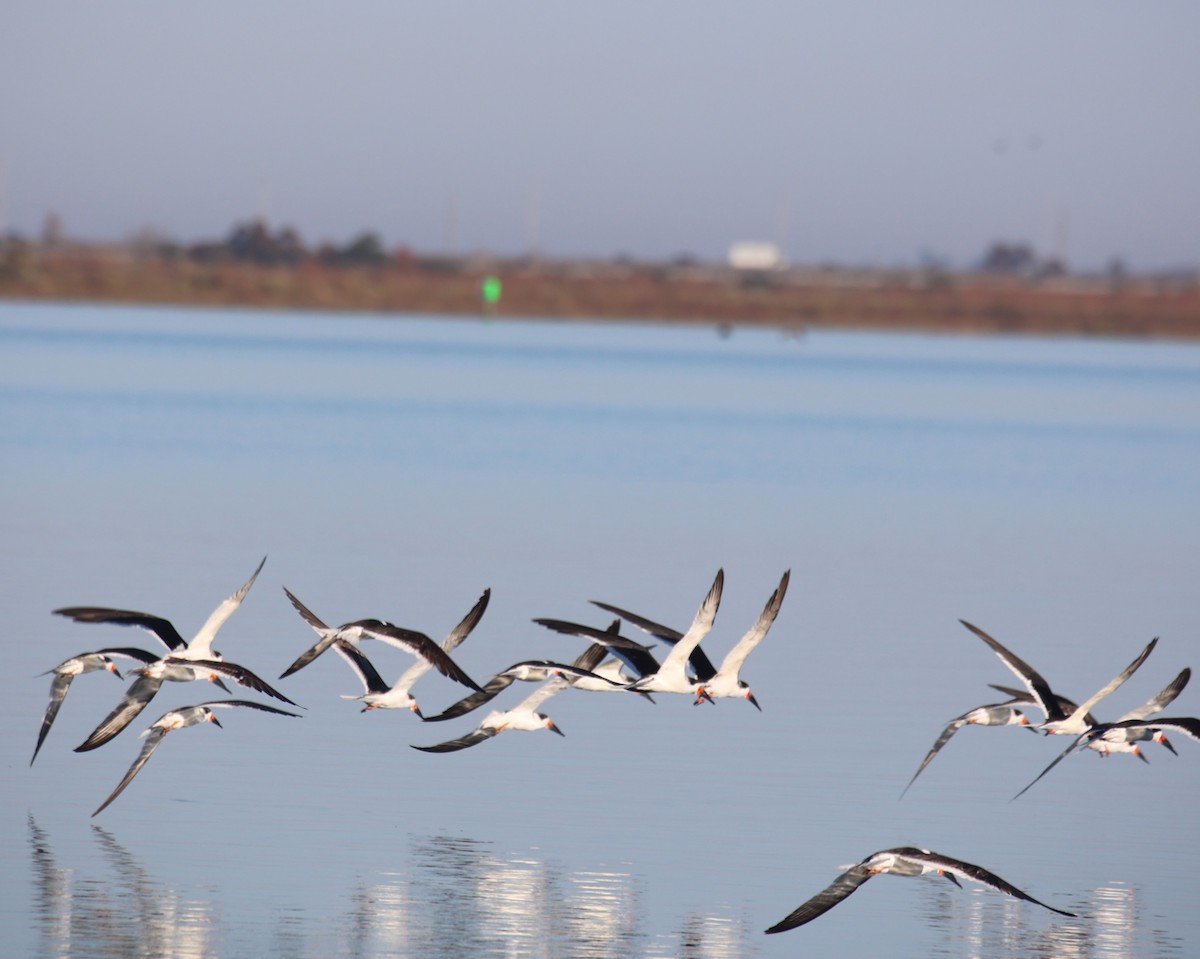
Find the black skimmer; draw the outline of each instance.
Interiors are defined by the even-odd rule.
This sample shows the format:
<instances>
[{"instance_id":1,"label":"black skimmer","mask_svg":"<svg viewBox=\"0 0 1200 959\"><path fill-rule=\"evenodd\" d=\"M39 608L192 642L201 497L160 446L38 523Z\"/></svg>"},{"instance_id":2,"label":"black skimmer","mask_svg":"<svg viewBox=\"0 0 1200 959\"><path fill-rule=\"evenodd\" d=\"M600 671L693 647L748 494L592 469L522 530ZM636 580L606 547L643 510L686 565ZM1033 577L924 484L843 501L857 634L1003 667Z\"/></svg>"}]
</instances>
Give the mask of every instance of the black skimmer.
<instances>
[{"instance_id":1,"label":"black skimmer","mask_svg":"<svg viewBox=\"0 0 1200 959\"><path fill-rule=\"evenodd\" d=\"M1019 798L1072 752L1081 747L1091 748L1104 756L1114 752L1131 753L1146 762L1150 762L1137 744L1141 741L1152 740L1159 743L1173 753L1177 752L1153 718L1174 701L1190 679L1190 668L1185 668L1170 684L1144 705L1128 712L1113 723L1093 723L1082 733L1032 781L1012 798Z\"/></svg>"},{"instance_id":2,"label":"black skimmer","mask_svg":"<svg viewBox=\"0 0 1200 959\"><path fill-rule=\"evenodd\" d=\"M608 662L595 668L614 681L623 683L627 689L635 679L654 673L660 668L660 664L647 647L619 635L614 626L604 630L584 624L549 618L537 618L532 621L558 633L589 639L608 648L618 666L615 672ZM695 669L695 657L704 655L698 646L688 660ZM621 665L632 673L632 679L621 671ZM653 702L648 693L642 694Z\"/></svg>"},{"instance_id":3,"label":"black skimmer","mask_svg":"<svg viewBox=\"0 0 1200 959\"><path fill-rule=\"evenodd\" d=\"M78 622L107 623L139 627L148 631L158 638L167 649L169 655L179 659L218 660L223 657L211 647L216 634L240 605L257 578L266 561L265 555L251 577L231 596L219 604L190 642L184 640L170 620L155 615L141 612L101 607L68 607L52 611Z\"/></svg>"},{"instance_id":4,"label":"black skimmer","mask_svg":"<svg viewBox=\"0 0 1200 959\"><path fill-rule=\"evenodd\" d=\"M170 621L154 614L106 607L66 607L53 612L78 622L110 624L142 628L156 636L169 651L165 657L152 661L135 672L139 678L133 683L120 703L76 751L86 751L104 744L124 729L141 711L158 691L164 681L184 682L198 680L208 680L227 692L222 676L291 705L297 705L242 665L225 662L221 654L211 647L216 634L241 604L267 561L265 555L250 578L232 595L219 604L190 642L185 641Z\"/></svg>"},{"instance_id":5,"label":"black skimmer","mask_svg":"<svg viewBox=\"0 0 1200 959\"><path fill-rule=\"evenodd\" d=\"M1065 713L1060 704L1060 697L1053 693L1045 679L1038 672L985 632L967 621L959 619L961 623L991 647L1004 664L1020 679L1048 718L1036 728L1048 734L1077 735L1089 728L1088 713L1095 705L1122 685L1143 663L1158 642L1157 636L1151 640L1139 655L1117 676L1069 714Z\"/></svg>"},{"instance_id":6,"label":"black skimmer","mask_svg":"<svg viewBox=\"0 0 1200 959\"><path fill-rule=\"evenodd\" d=\"M294 707L298 705L245 667L222 660L190 660L169 656L153 662L132 673L139 677L131 684L120 702L75 751L89 751L104 745L126 728L140 713L156 695L165 681L184 682L207 680L228 692L220 677L225 677L245 687L265 694Z\"/></svg>"},{"instance_id":7,"label":"black skimmer","mask_svg":"<svg viewBox=\"0 0 1200 959\"><path fill-rule=\"evenodd\" d=\"M90 672L104 670L113 673L118 679L123 678L112 657L135 659L145 664L158 660L158 655L140 649L123 647L105 649L93 652L83 653L64 661L41 675L54 674L50 690L50 697L30 764L32 765L62 705L75 677Z\"/></svg>"},{"instance_id":8,"label":"black skimmer","mask_svg":"<svg viewBox=\"0 0 1200 959\"><path fill-rule=\"evenodd\" d=\"M899 847L873 853L856 864L850 866L828 887L799 906L779 922L764 931L769 935L792 929L816 919L848 897L875 874L888 874L910 877L930 874L942 876L959 885L958 878L979 882L1007 895L1038 905L1060 915L1075 918L1077 914L1053 907L1034 898L984 868L927 850L911 847Z\"/></svg>"},{"instance_id":9,"label":"black skimmer","mask_svg":"<svg viewBox=\"0 0 1200 959\"><path fill-rule=\"evenodd\" d=\"M740 670L745 660L765 637L777 617L790 580L790 569L784 573L778 586L769 598L758 619L723 659L715 674L710 678L701 682L700 694L695 703L706 699L710 701L720 698L743 698L762 711L748 684L740 679Z\"/></svg>"},{"instance_id":10,"label":"black skimmer","mask_svg":"<svg viewBox=\"0 0 1200 959\"><path fill-rule=\"evenodd\" d=\"M962 728L967 725L994 726L1010 726L1014 725L1032 728L1026 715L1009 703L982 705L950 721L939 736L902 792L900 798L904 796L919 776L951 738Z\"/></svg>"},{"instance_id":11,"label":"black skimmer","mask_svg":"<svg viewBox=\"0 0 1200 959\"><path fill-rule=\"evenodd\" d=\"M1082 734L1079 738L1098 738L1111 731L1140 730L1161 730L1166 729L1183 733L1193 740L1200 741L1200 719L1193 717L1151 717L1142 719L1123 720L1112 723L1101 723Z\"/></svg>"},{"instance_id":12,"label":"black skimmer","mask_svg":"<svg viewBox=\"0 0 1200 959\"><path fill-rule=\"evenodd\" d=\"M371 662L356 645L344 639L337 639L332 646L357 674L364 687L364 693L359 696L344 696L343 698L365 702L364 711L372 709L408 709L423 719L418 703L411 694L412 687L433 665L421 655L390 687L382 678ZM465 617L442 641L441 649L448 654L457 648L467 637L478 623L490 600L490 589L484 593Z\"/></svg>"},{"instance_id":13,"label":"black skimmer","mask_svg":"<svg viewBox=\"0 0 1200 959\"><path fill-rule=\"evenodd\" d=\"M450 706L437 715L423 718L428 722L446 721L466 714L484 705L516 681L542 682L557 675L567 680L573 688L596 691L625 691L627 684L599 674L593 671L607 655L609 650L604 644L594 643L570 665L547 660L530 660L517 663L498 673L485 683L482 690L471 694Z\"/></svg>"},{"instance_id":14,"label":"black skimmer","mask_svg":"<svg viewBox=\"0 0 1200 959\"><path fill-rule=\"evenodd\" d=\"M412 748L431 753L441 753L457 751L470 747L491 738L508 729L531 731L546 729L565 736L549 716L537 710L546 700L570 686L569 681L561 676L552 676L517 706L505 711L491 711L474 730L459 738L430 746L412 746Z\"/></svg>"},{"instance_id":15,"label":"black skimmer","mask_svg":"<svg viewBox=\"0 0 1200 959\"><path fill-rule=\"evenodd\" d=\"M707 595L697 611L690 627L673 645L656 671L644 674L633 682L629 688L638 691L687 694L705 699L709 698L703 687L705 682L713 677L716 672L709 662L703 676L698 669L695 676L689 676L687 670L691 655L698 647L702 639L711 631L719 606L723 590L724 578L723 569L719 569ZM602 606L617 615L627 618L622 611L606 606ZM635 619L629 619L637 625L642 626ZM652 633L665 639L665 635Z\"/></svg>"},{"instance_id":16,"label":"black skimmer","mask_svg":"<svg viewBox=\"0 0 1200 959\"><path fill-rule=\"evenodd\" d=\"M92 814L93 818L113 802L130 783L146 763L159 744L168 732L206 722L221 725L212 710L216 708L247 707L284 716L299 718L299 714L288 712L268 705L242 700L225 700L204 703L172 710L164 714L141 735L146 739L139 754L118 785L103 803Z\"/></svg>"},{"instance_id":17,"label":"black skimmer","mask_svg":"<svg viewBox=\"0 0 1200 959\"><path fill-rule=\"evenodd\" d=\"M1101 737L1090 739L1087 747L1105 756L1113 752L1125 752L1132 753L1149 762L1136 744L1141 741L1150 740L1157 742L1177 756L1177 752L1163 733L1150 727L1125 727L1117 729L1107 729ZM1142 720L1159 714L1174 701L1190 681L1191 669L1185 667L1164 689L1141 706L1117 718L1117 723L1133 720Z\"/></svg>"},{"instance_id":18,"label":"black skimmer","mask_svg":"<svg viewBox=\"0 0 1200 959\"><path fill-rule=\"evenodd\" d=\"M673 647L684 637L684 633L617 606L592 599L592 604L623 619L669 647ZM698 682L704 682L716 675L717 670L703 649L697 644L688 656L688 665L692 674ZM659 664L655 657L648 655L637 657L637 661L626 661L626 665L640 677L657 671ZM549 623L558 621L534 620L552 628L557 628ZM621 658L621 654L614 649L614 654ZM569 631L559 628L560 633Z\"/></svg>"},{"instance_id":19,"label":"black skimmer","mask_svg":"<svg viewBox=\"0 0 1200 959\"><path fill-rule=\"evenodd\" d=\"M280 678L285 678L307 665L333 645L339 639L354 647L366 639L377 640L405 651L425 661L445 676L477 691L481 689L451 658L445 649L425 634L376 619L365 619L347 623L335 628L328 626L284 587L284 592L300 615L321 638L318 642L303 653L282 673ZM486 590L477 604L446 641L460 633L451 648L458 645L474 627L486 608L491 590Z\"/></svg>"}]
</instances>

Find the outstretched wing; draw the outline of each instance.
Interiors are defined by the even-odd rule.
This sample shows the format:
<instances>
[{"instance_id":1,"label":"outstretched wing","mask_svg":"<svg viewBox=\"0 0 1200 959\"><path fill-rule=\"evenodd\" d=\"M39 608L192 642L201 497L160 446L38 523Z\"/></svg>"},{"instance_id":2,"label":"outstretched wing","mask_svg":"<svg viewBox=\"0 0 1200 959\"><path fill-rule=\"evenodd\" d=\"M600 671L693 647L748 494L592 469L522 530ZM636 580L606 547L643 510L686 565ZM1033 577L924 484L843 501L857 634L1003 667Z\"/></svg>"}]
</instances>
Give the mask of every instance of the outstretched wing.
<instances>
[{"instance_id":1,"label":"outstretched wing","mask_svg":"<svg viewBox=\"0 0 1200 959\"><path fill-rule=\"evenodd\" d=\"M552 618L538 617L531 621L559 633L587 638L608 648L615 654L619 650L640 653L648 653L650 648L609 629L601 629L583 624Z\"/></svg>"},{"instance_id":2,"label":"outstretched wing","mask_svg":"<svg viewBox=\"0 0 1200 959\"><path fill-rule=\"evenodd\" d=\"M200 707L217 707L222 708L245 707L280 715L296 718L304 718L300 715L265 704L252 701L232 699L225 700L212 701L196 704Z\"/></svg>"},{"instance_id":3,"label":"outstretched wing","mask_svg":"<svg viewBox=\"0 0 1200 959\"><path fill-rule=\"evenodd\" d=\"M617 616L636 626L653 637L669 645L673 645L683 638L683 633L616 606L598 601L592 600L592 604Z\"/></svg>"},{"instance_id":4,"label":"outstretched wing","mask_svg":"<svg viewBox=\"0 0 1200 959\"><path fill-rule=\"evenodd\" d=\"M280 679L285 678L307 665L329 648L333 643L336 637L335 631L332 630L310 610L293 594L286 587L282 588L293 606L301 616L318 634L321 638L318 642L303 653L280 675Z\"/></svg>"},{"instance_id":5,"label":"outstretched wing","mask_svg":"<svg viewBox=\"0 0 1200 959\"><path fill-rule=\"evenodd\" d=\"M1009 883L994 873L982 867L933 852L906 847L892 851L911 859L931 865L941 871L983 884L1015 898L1035 904L1061 915L1075 918L1077 914L1056 908L1038 900Z\"/></svg>"},{"instance_id":6,"label":"outstretched wing","mask_svg":"<svg viewBox=\"0 0 1200 959\"><path fill-rule=\"evenodd\" d=\"M436 670L448 678L479 692L482 688L460 668L444 649L423 633L378 620L363 620L356 624L370 637L401 648L428 661Z\"/></svg>"},{"instance_id":7,"label":"outstretched wing","mask_svg":"<svg viewBox=\"0 0 1200 959\"><path fill-rule=\"evenodd\" d=\"M446 636L441 645L442 649L447 652L451 652L466 639L479 622L487 608L490 598L490 588L484 590L480 598L459 624Z\"/></svg>"},{"instance_id":8,"label":"outstretched wing","mask_svg":"<svg viewBox=\"0 0 1200 959\"><path fill-rule=\"evenodd\" d=\"M1048 720L1061 720L1065 718L1065 714L1059 705L1058 700L1043 676L984 631L965 620L959 619L960 623L989 645L1002 661L1023 683L1046 715Z\"/></svg>"},{"instance_id":9,"label":"outstretched wing","mask_svg":"<svg viewBox=\"0 0 1200 959\"><path fill-rule=\"evenodd\" d=\"M484 593L468 613L441 642L441 649L448 654L454 650L468 637L480 620L487 607L490 597L490 589L485 589ZM395 690L408 691L433 665L425 658L418 656L413 664L403 672L391 688Z\"/></svg>"},{"instance_id":10,"label":"outstretched wing","mask_svg":"<svg viewBox=\"0 0 1200 959\"><path fill-rule=\"evenodd\" d=\"M177 661L182 665L217 673L232 679L240 685L265 694L290 705L297 706L294 702L276 690L255 674L248 669L238 664L224 661L187 659ZM177 662L169 657L168 662Z\"/></svg>"},{"instance_id":11,"label":"outstretched wing","mask_svg":"<svg viewBox=\"0 0 1200 959\"><path fill-rule=\"evenodd\" d=\"M117 735L135 719L157 693L163 682L161 678L142 675L132 683L122 699L114 709L74 751L78 752L89 751L105 744Z\"/></svg>"},{"instance_id":12,"label":"outstretched wing","mask_svg":"<svg viewBox=\"0 0 1200 959\"><path fill-rule=\"evenodd\" d=\"M388 692L389 688L371 662L362 652L346 641L339 639L333 644L335 650L350 666L358 676L363 685L365 694L382 694Z\"/></svg>"},{"instance_id":13,"label":"outstretched wing","mask_svg":"<svg viewBox=\"0 0 1200 959\"><path fill-rule=\"evenodd\" d=\"M807 923L819 917L845 899L871 878L871 874L862 863L853 866L843 873L822 891L802 904L773 926L765 930L766 935L783 932Z\"/></svg>"},{"instance_id":14,"label":"outstretched wing","mask_svg":"<svg viewBox=\"0 0 1200 959\"><path fill-rule=\"evenodd\" d=\"M1080 720L1099 702L1120 687L1142 664L1157 644L1158 637L1154 637L1147 645L1139 655L1117 676L1083 703L1079 705L1070 717L1069 721Z\"/></svg>"},{"instance_id":15,"label":"outstretched wing","mask_svg":"<svg viewBox=\"0 0 1200 959\"><path fill-rule=\"evenodd\" d=\"M568 680L560 676L553 676L545 681L518 705L516 709L526 709L535 713L540 705L556 694L568 688L569 684Z\"/></svg>"},{"instance_id":16,"label":"outstretched wing","mask_svg":"<svg viewBox=\"0 0 1200 959\"><path fill-rule=\"evenodd\" d=\"M594 671L609 653L608 648L599 643L592 643L573 662L573 666L583 670ZM609 633L616 634L619 627L619 621L614 621L609 628Z\"/></svg>"},{"instance_id":17,"label":"outstretched wing","mask_svg":"<svg viewBox=\"0 0 1200 959\"><path fill-rule=\"evenodd\" d=\"M442 753L458 751L475 745L497 735L499 730L492 728L478 728L457 739L430 746L423 746L413 745L412 748L422 751L433 753Z\"/></svg>"},{"instance_id":18,"label":"outstretched wing","mask_svg":"<svg viewBox=\"0 0 1200 959\"><path fill-rule=\"evenodd\" d=\"M250 578L231 596L218 605L188 645L189 650L194 656L210 656L212 652L212 643L218 631L241 604L265 564L266 555L262 560Z\"/></svg>"},{"instance_id":19,"label":"outstretched wing","mask_svg":"<svg viewBox=\"0 0 1200 959\"><path fill-rule=\"evenodd\" d=\"M1097 738L1109 729L1143 728L1152 729L1168 729L1183 733L1193 739L1200 741L1200 719L1192 717L1173 717L1167 718L1154 717L1145 719L1120 721L1110 724L1100 724L1087 731L1083 736Z\"/></svg>"},{"instance_id":20,"label":"outstretched wing","mask_svg":"<svg viewBox=\"0 0 1200 959\"><path fill-rule=\"evenodd\" d=\"M1012 797L1011 801L1018 798L1030 789L1033 785L1047 774L1081 744L1088 736L1092 730L1088 730L1078 736L1068 745L1066 749L1055 758L1038 776Z\"/></svg>"},{"instance_id":21,"label":"outstretched wing","mask_svg":"<svg viewBox=\"0 0 1200 959\"><path fill-rule=\"evenodd\" d=\"M717 608L712 606L706 629L700 626L700 618L705 615L711 602L719 605L720 593L723 588L723 570L719 570L715 582L687 633L683 633L620 608L593 600L593 604L626 620L672 648L687 638L683 648L688 650L687 660L697 681L706 682L716 675L717 670L698 643L711 627ZM639 670L639 675L645 675L656 670ZM693 631L701 629L698 639ZM631 669L638 670L634 665L629 664ZM666 659L672 658L670 653Z\"/></svg>"},{"instance_id":22,"label":"outstretched wing","mask_svg":"<svg viewBox=\"0 0 1200 959\"><path fill-rule=\"evenodd\" d=\"M1139 720L1158 714L1175 700L1189 682L1191 673L1190 668L1185 667L1170 684L1154 697L1142 706L1128 712L1120 717L1118 721Z\"/></svg>"},{"instance_id":23,"label":"outstretched wing","mask_svg":"<svg viewBox=\"0 0 1200 959\"><path fill-rule=\"evenodd\" d=\"M491 700L515 681L514 677L506 671L497 675L487 682L480 691L473 693L453 704L438 715L422 717L427 722L434 722L443 721L459 717L473 711Z\"/></svg>"},{"instance_id":24,"label":"outstretched wing","mask_svg":"<svg viewBox=\"0 0 1200 959\"><path fill-rule=\"evenodd\" d=\"M784 573L777 588L772 594L754 625L743 636L724 658L717 673L737 677L746 658L765 637L777 617L790 580L790 569Z\"/></svg>"},{"instance_id":25,"label":"outstretched wing","mask_svg":"<svg viewBox=\"0 0 1200 959\"><path fill-rule=\"evenodd\" d=\"M169 730L158 727L152 727L147 733L146 739L138 756L130 767L121 781L104 802L92 813L92 817L96 816L115 800L131 782L145 764Z\"/></svg>"},{"instance_id":26,"label":"outstretched wing","mask_svg":"<svg viewBox=\"0 0 1200 959\"><path fill-rule=\"evenodd\" d=\"M683 671L685 662L689 661L690 654L697 648L704 637L710 632L720 605L724 581L723 569L719 569L712 585L684 636L671 649L663 661L662 669ZM716 673L703 677L697 675L697 680L704 681Z\"/></svg>"},{"instance_id":27,"label":"outstretched wing","mask_svg":"<svg viewBox=\"0 0 1200 959\"><path fill-rule=\"evenodd\" d=\"M50 688L50 700L47 707L30 764L32 766L66 696L74 677L71 673L66 675L56 674Z\"/></svg>"},{"instance_id":28,"label":"outstretched wing","mask_svg":"<svg viewBox=\"0 0 1200 959\"><path fill-rule=\"evenodd\" d=\"M187 648L187 643L180 635L171 622L164 618L143 612L99 607L69 607L53 610L54 614L69 618L76 622L95 623L110 623L118 625L133 626L146 630L158 638L171 651L179 651Z\"/></svg>"},{"instance_id":29,"label":"outstretched wing","mask_svg":"<svg viewBox=\"0 0 1200 959\"><path fill-rule=\"evenodd\" d=\"M953 720L947 725L933 745L901 794L901 799L923 771L932 761L937 754L952 737L960 729L966 724L967 713Z\"/></svg>"}]
</instances>

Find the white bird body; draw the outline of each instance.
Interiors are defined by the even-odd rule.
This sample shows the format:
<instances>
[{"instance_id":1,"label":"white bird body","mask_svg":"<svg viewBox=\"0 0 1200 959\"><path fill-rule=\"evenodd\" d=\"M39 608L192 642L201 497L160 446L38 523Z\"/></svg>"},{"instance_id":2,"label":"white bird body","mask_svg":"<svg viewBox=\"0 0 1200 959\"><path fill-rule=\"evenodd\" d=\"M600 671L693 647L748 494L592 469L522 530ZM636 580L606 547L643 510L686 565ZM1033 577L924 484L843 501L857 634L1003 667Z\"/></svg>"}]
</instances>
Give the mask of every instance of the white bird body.
<instances>
[{"instance_id":1,"label":"white bird body","mask_svg":"<svg viewBox=\"0 0 1200 959\"><path fill-rule=\"evenodd\" d=\"M246 707L298 719L298 714L292 713L266 705L242 700L222 700L174 709L164 714L141 734L145 741L140 752L119 784L102 804L91 814L94 818L120 795L147 762L167 733L179 729L208 722L221 726L213 712L213 708Z\"/></svg>"},{"instance_id":2,"label":"white bird body","mask_svg":"<svg viewBox=\"0 0 1200 959\"><path fill-rule=\"evenodd\" d=\"M1197 725L1195 720L1161 720L1154 718L1178 696L1190 679L1190 668L1184 668L1173 681L1144 705L1127 713L1114 723L1097 723L1088 727L1031 782L1012 798L1016 800L1071 753L1082 746L1094 749L1104 757L1114 752L1133 754L1145 762L1149 762L1137 743L1149 740L1156 741L1175 754L1175 750L1165 735L1164 728L1179 730L1197 739Z\"/></svg>"},{"instance_id":3,"label":"white bird body","mask_svg":"<svg viewBox=\"0 0 1200 959\"><path fill-rule=\"evenodd\" d=\"M168 656L148 664L135 672L138 677L130 686L120 702L75 751L80 752L89 751L105 744L126 728L140 713L156 695L164 682L208 681L228 692L222 677L230 679L245 687L265 694L290 705L297 705L245 667L222 660L183 660Z\"/></svg>"},{"instance_id":4,"label":"white bird body","mask_svg":"<svg viewBox=\"0 0 1200 959\"><path fill-rule=\"evenodd\" d=\"M1111 728L1104 730L1099 737L1087 739L1087 747L1104 755L1115 752L1130 753L1145 759L1137 743L1145 741L1157 742L1173 752L1175 751L1162 730L1143 726ZM1119 717L1118 723L1130 720L1143 720L1160 713L1177 698L1190 680L1191 668L1184 668L1173 681L1159 693L1141 706Z\"/></svg>"},{"instance_id":5,"label":"white bird body","mask_svg":"<svg viewBox=\"0 0 1200 959\"><path fill-rule=\"evenodd\" d=\"M1151 640L1139 655L1116 677L1068 714L1063 709L1060 697L1053 693L1043 676L992 637L971 623L960 619L961 623L991 647L1004 664L1019 678L1046 716L1046 720L1035 728L1048 734L1065 735L1078 735L1092 726L1089 716L1091 708L1119 688L1143 663L1158 642L1157 637Z\"/></svg>"},{"instance_id":6,"label":"white bird body","mask_svg":"<svg viewBox=\"0 0 1200 959\"><path fill-rule=\"evenodd\" d=\"M130 658L145 663L153 662L156 658L154 654L136 648L111 648L77 655L66 660L41 675L54 674L50 690L50 697L30 765L32 765L66 697L72 683L76 677L91 672L104 670L110 672L118 678L123 678L112 657Z\"/></svg>"},{"instance_id":7,"label":"white bird body","mask_svg":"<svg viewBox=\"0 0 1200 959\"><path fill-rule=\"evenodd\" d=\"M537 710L545 701L570 686L569 682L560 676L554 676L546 681L518 705L508 710L494 710L488 713L476 728L462 737L431 746L415 746L411 747L426 752L452 752L470 747L493 737L506 730L536 731L546 729L560 735L564 735L550 717Z\"/></svg>"},{"instance_id":8,"label":"white bird body","mask_svg":"<svg viewBox=\"0 0 1200 959\"><path fill-rule=\"evenodd\" d=\"M719 607L724 581L723 570L718 570L712 586L698 610L690 627L664 658L657 671L641 677L628 687L634 691L701 695L701 683L687 674L687 664L691 652L711 630Z\"/></svg>"},{"instance_id":9,"label":"white bird body","mask_svg":"<svg viewBox=\"0 0 1200 959\"><path fill-rule=\"evenodd\" d=\"M733 698L743 698L760 708L748 684L740 679L740 670L746 659L765 637L777 617L790 580L790 569L784 573L778 586L769 599L757 620L725 657L714 676L700 683L698 702L702 699Z\"/></svg>"},{"instance_id":10,"label":"white bird body","mask_svg":"<svg viewBox=\"0 0 1200 959\"><path fill-rule=\"evenodd\" d=\"M385 709L408 709L421 718L421 709L411 693L413 685L433 667L430 660L418 654L414 663L405 670L394 684L389 686L381 677L369 659L350 640L334 637L333 648L353 669L364 686L362 695L341 697L345 699L364 702L364 710ZM441 648L447 655L457 648L467 637L478 623L487 607L490 597L488 588L468 613L442 641Z\"/></svg>"},{"instance_id":11,"label":"white bird body","mask_svg":"<svg viewBox=\"0 0 1200 959\"><path fill-rule=\"evenodd\" d=\"M901 799L920 775L952 737L962 728L967 725L994 726L1008 726L1013 725L1029 727L1029 721L1025 714L1008 703L980 706L950 721L933 745L901 794Z\"/></svg>"}]
</instances>

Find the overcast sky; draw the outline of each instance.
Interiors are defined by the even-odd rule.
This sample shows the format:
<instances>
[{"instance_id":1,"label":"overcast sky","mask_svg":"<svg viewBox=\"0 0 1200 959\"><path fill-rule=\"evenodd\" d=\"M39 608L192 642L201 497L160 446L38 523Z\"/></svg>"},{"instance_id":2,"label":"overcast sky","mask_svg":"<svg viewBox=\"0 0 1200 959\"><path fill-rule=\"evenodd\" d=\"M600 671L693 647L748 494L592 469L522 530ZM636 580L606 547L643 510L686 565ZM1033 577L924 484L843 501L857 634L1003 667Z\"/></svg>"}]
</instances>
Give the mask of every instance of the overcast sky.
<instances>
[{"instance_id":1,"label":"overcast sky","mask_svg":"<svg viewBox=\"0 0 1200 959\"><path fill-rule=\"evenodd\" d=\"M995 240L1027 242L1080 268L1101 268L1117 257L1136 270L1200 265L1200 3L1070 0L811 2L450 2L251 0L241 3L7 1L0 17L0 228L37 236L48 213L59 215L69 236L120 240L147 226L182 241L222 238L234 223L264 214L273 227L293 225L307 242L344 242L365 230L416 250L611 257L723 259L732 241L777 240L791 262L897 265L931 259L969 266Z\"/></svg>"}]
</instances>

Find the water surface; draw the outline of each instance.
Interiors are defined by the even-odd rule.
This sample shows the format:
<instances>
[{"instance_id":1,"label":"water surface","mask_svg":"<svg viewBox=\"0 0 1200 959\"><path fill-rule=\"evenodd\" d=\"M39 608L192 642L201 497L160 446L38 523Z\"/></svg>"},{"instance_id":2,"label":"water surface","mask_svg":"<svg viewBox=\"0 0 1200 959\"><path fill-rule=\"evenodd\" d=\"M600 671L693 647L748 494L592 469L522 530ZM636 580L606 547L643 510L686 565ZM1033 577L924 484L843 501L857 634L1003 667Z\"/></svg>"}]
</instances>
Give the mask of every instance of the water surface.
<instances>
[{"instance_id":1,"label":"water surface","mask_svg":"<svg viewBox=\"0 0 1200 959\"><path fill-rule=\"evenodd\" d=\"M751 332L722 337L711 329L29 305L0 304L0 454L9 694L1 704L3 917L14 954L57 956L754 956L795 955L1185 957L1200 943L1192 875L1200 743L1177 741L1178 759L1153 745L1149 759L1072 757L1018 801L1008 802L1065 744L1013 730L964 729L900 801L897 797L947 719L997 697L986 687L1013 677L956 619L971 619L1032 662L1065 694L1082 698L1114 676L1153 635L1162 639L1144 668L1097 711L1106 720L1140 704L1196 659L1200 348L1147 342ZM697 708L684 698L563 693L545 706L567 736L513 732L453 756L409 749L465 733L473 719L426 725L410 713L359 713L353 675L330 656L277 685L307 709L301 721L231 710L223 725L173 732L123 796L91 820L138 750L135 735L165 710L213 696L188 684L167 687L130 730L94 753L71 752L118 699L123 685L101 673L78 679L34 767L28 765L50 682L37 674L73 654L107 645L151 645L141 632L67 622L50 610L89 603L158 612L189 636L266 554L267 567L216 645L271 682L313 638L280 589L286 585L329 622L377 615L441 638L488 587L491 607L456 658L478 681L522 658L574 658L583 645L532 625L538 615L608 623L588 599L607 600L684 629L719 567L727 588L708 647L717 660L751 624L786 568L792 584L775 628L744 669L763 711L735 699ZM923 845L989 867L1038 898L1087 917L1070 920L982 889L880 877L813 924L770 938L760 932L871 850L903 844ZM434 673L415 688L427 714L445 707L463 691ZM408 665L398 650L369 650L386 677ZM1187 688L1172 711L1195 716L1195 691ZM507 690L502 708L531 690Z\"/></svg>"}]
</instances>

